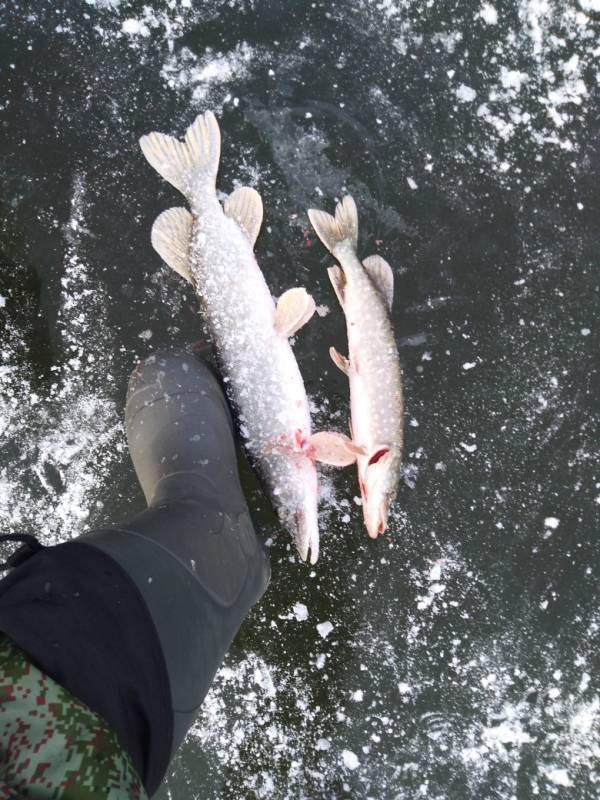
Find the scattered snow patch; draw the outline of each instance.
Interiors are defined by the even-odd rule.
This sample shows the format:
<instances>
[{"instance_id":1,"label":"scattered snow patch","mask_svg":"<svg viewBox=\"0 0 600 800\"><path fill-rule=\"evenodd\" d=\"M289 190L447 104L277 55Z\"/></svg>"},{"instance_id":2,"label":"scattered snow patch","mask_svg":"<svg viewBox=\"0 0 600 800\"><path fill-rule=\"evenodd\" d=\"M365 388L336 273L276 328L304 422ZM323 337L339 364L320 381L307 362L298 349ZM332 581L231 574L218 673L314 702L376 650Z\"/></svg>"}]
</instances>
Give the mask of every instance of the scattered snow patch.
<instances>
[{"instance_id":1,"label":"scattered snow patch","mask_svg":"<svg viewBox=\"0 0 600 800\"><path fill-rule=\"evenodd\" d=\"M498 21L498 13L496 9L492 4L488 3L484 3L480 10L479 15L487 25L496 25Z\"/></svg>"},{"instance_id":2,"label":"scattered snow patch","mask_svg":"<svg viewBox=\"0 0 600 800\"><path fill-rule=\"evenodd\" d=\"M358 768L360 763L358 758L354 752L349 750L343 750L342 755L342 759L345 767L351 770L354 770Z\"/></svg>"},{"instance_id":3,"label":"scattered snow patch","mask_svg":"<svg viewBox=\"0 0 600 800\"><path fill-rule=\"evenodd\" d=\"M305 604L301 603L298 603L294 605L292 610L297 621L305 621L309 615L308 610Z\"/></svg>"},{"instance_id":4,"label":"scattered snow patch","mask_svg":"<svg viewBox=\"0 0 600 800\"><path fill-rule=\"evenodd\" d=\"M459 101L464 102L471 102L475 99L476 95L476 91L472 88L466 85L461 83L456 91L456 95Z\"/></svg>"},{"instance_id":5,"label":"scattered snow patch","mask_svg":"<svg viewBox=\"0 0 600 800\"><path fill-rule=\"evenodd\" d=\"M333 629L333 625L330 621L326 621L321 623L316 626L318 632L322 638L326 639Z\"/></svg>"}]
</instances>

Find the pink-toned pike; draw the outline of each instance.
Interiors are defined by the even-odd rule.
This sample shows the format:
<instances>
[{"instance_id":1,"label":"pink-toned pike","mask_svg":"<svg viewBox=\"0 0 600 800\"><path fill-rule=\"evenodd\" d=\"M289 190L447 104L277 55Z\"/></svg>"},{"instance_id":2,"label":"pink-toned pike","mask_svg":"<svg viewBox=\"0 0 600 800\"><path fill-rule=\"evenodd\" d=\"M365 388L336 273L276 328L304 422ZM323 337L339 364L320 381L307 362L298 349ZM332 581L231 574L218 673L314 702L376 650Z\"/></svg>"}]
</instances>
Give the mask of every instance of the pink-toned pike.
<instances>
[{"instance_id":1,"label":"pink-toned pike","mask_svg":"<svg viewBox=\"0 0 600 800\"><path fill-rule=\"evenodd\" d=\"M254 256L253 247L262 224L263 212L261 197L253 188L238 187L221 206L216 194L216 180L220 157L220 130L214 115L209 110L188 128L183 142L164 134L153 132L139 140L143 153L157 172L185 195L192 209L172 208L159 215L152 228L152 244L165 262L190 282L197 291L230 398L238 413L239 427L247 452L261 475L282 523L293 535L301 558L316 563L319 551L318 508L318 486L315 460L334 443L339 447L353 447L347 437L325 432L311 435L311 420L304 384L288 339L310 319L315 309L314 299L302 288L289 289L275 303Z\"/></svg>"},{"instance_id":2,"label":"pink-toned pike","mask_svg":"<svg viewBox=\"0 0 600 800\"><path fill-rule=\"evenodd\" d=\"M338 464L357 462L365 525L370 537L375 538L386 530L389 508L396 495L400 475L403 438L403 398L400 361L390 316L393 296L393 273L388 263L379 256L370 256L361 263L357 256L358 216L353 197L347 196L336 206L335 217L318 210L308 210L309 218L320 239L342 266L329 268L328 274L346 318L349 353L348 359L331 347L330 352L333 362L350 378L351 416L350 428L354 449L345 460L342 453L344 442L337 439Z\"/></svg>"}]
</instances>

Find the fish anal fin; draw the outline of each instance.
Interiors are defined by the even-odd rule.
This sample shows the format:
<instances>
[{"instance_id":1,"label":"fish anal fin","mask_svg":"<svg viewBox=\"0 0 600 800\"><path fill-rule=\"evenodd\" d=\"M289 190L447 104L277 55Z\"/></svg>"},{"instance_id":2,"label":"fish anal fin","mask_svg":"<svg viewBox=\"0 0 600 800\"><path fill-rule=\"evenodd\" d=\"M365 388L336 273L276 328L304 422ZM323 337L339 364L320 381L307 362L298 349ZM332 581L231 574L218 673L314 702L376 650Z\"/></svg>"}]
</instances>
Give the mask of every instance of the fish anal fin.
<instances>
[{"instance_id":1,"label":"fish anal fin","mask_svg":"<svg viewBox=\"0 0 600 800\"><path fill-rule=\"evenodd\" d=\"M336 347L330 347L329 352L331 358L334 364L346 375L348 375L350 364L349 360L337 351Z\"/></svg>"},{"instance_id":2,"label":"fish anal fin","mask_svg":"<svg viewBox=\"0 0 600 800\"><path fill-rule=\"evenodd\" d=\"M286 337L290 337L302 327L314 314L316 307L315 302L311 295L302 287L298 287L287 290L279 299L276 307L275 322L275 328L277 332Z\"/></svg>"},{"instance_id":3,"label":"fish anal fin","mask_svg":"<svg viewBox=\"0 0 600 800\"><path fill-rule=\"evenodd\" d=\"M248 237L253 247L254 246L263 221L263 206L261 198L258 192L254 189L250 187L239 187L231 193L225 202L224 207L224 211L227 216L236 221Z\"/></svg>"},{"instance_id":4,"label":"fish anal fin","mask_svg":"<svg viewBox=\"0 0 600 800\"><path fill-rule=\"evenodd\" d=\"M151 235L152 245L161 258L174 270L191 283L193 283L189 263L189 248L191 239L193 219L189 211L181 207L175 207L162 212L153 224Z\"/></svg>"},{"instance_id":5,"label":"fish anal fin","mask_svg":"<svg viewBox=\"0 0 600 800\"><path fill-rule=\"evenodd\" d=\"M311 436L309 441L313 458L317 461L335 466L346 466L355 462L358 456L366 455L366 451L361 447L357 445L348 437L343 434L334 432L319 432Z\"/></svg>"},{"instance_id":6,"label":"fish anal fin","mask_svg":"<svg viewBox=\"0 0 600 800\"><path fill-rule=\"evenodd\" d=\"M344 308L345 296L345 283L346 283L344 274L341 268L337 266L333 266L327 269L329 278L342 309Z\"/></svg>"},{"instance_id":7,"label":"fish anal fin","mask_svg":"<svg viewBox=\"0 0 600 800\"><path fill-rule=\"evenodd\" d=\"M373 283L383 297L390 311L392 307L394 288L394 279L393 272L387 261L378 255L373 255L364 259L363 265Z\"/></svg>"}]
</instances>

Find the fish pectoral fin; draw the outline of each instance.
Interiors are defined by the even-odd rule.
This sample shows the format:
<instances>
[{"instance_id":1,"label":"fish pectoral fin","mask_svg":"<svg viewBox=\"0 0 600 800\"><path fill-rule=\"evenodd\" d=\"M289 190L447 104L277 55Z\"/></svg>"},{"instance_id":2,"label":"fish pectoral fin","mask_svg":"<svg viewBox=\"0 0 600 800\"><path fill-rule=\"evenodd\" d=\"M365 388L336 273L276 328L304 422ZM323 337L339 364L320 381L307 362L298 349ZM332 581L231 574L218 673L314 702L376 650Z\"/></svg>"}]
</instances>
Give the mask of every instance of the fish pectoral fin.
<instances>
[{"instance_id":1,"label":"fish pectoral fin","mask_svg":"<svg viewBox=\"0 0 600 800\"><path fill-rule=\"evenodd\" d=\"M350 363L349 359L345 357L338 352L335 347L330 347L329 352L331 358L334 364L346 375L349 373Z\"/></svg>"},{"instance_id":2,"label":"fish pectoral fin","mask_svg":"<svg viewBox=\"0 0 600 800\"><path fill-rule=\"evenodd\" d=\"M378 255L368 256L363 262L363 265L375 286L383 297L390 311L392 307L394 288L394 279L393 272L387 261Z\"/></svg>"},{"instance_id":3,"label":"fish pectoral fin","mask_svg":"<svg viewBox=\"0 0 600 800\"><path fill-rule=\"evenodd\" d=\"M238 224L247 236L253 246L254 246L263 221L263 206L261 198L258 192L254 189L250 187L239 187L231 193L225 202L224 207L224 213Z\"/></svg>"},{"instance_id":4,"label":"fish pectoral fin","mask_svg":"<svg viewBox=\"0 0 600 800\"><path fill-rule=\"evenodd\" d=\"M193 282L189 264L189 250L192 232L193 217L187 209L180 207L175 207L162 212L153 224L151 235L151 241L154 248L163 260L174 270L191 283Z\"/></svg>"},{"instance_id":5,"label":"fish pectoral fin","mask_svg":"<svg viewBox=\"0 0 600 800\"><path fill-rule=\"evenodd\" d=\"M364 448L357 445L348 437L341 433L329 432L320 432L310 436L310 443L312 456L317 461L335 466L346 466L355 462L358 456L367 454Z\"/></svg>"},{"instance_id":6,"label":"fish pectoral fin","mask_svg":"<svg viewBox=\"0 0 600 800\"><path fill-rule=\"evenodd\" d=\"M345 288L346 280L342 269L337 266L333 266L327 269L329 278L342 309L344 309L345 297Z\"/></svg>"},{"instance_id":7,"label":"fish pectoral fin","mask_svg":"<svg viewBox=\"0 0 600 800\"><path fill-rule=\"evenodd\" d=\"M288 290L281 295L277 303L275 318L275 328L278 333L286 337L290 337L302 327L314 314L316 307L315 302L311 295L302 287L296 287Z\"/></svg>"}]
</instances>

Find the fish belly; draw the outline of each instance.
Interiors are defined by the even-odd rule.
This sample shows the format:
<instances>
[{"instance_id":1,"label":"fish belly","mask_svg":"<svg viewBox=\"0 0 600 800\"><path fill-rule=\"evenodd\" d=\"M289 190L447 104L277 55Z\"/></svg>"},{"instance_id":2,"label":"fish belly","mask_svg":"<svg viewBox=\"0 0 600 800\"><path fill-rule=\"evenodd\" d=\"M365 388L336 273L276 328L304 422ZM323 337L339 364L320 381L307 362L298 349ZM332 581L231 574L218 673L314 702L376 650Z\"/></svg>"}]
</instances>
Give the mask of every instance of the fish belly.
<instances>
[{"instance_id":1,"label":"fish belly","mask_svg":"<svg viewBox=\"0 0 600 800\"><path fill-rule=\"evenodd\" d=\"M292 440L296 430L300 430L308 437L310 433L310 416L304 385L292 350L287 339L276 332L274 327L275 304L247 239L235 222L222 215L205 215L198 220L193 240L192 269L209 328L226 381L228 392L239 413L241 433L252 456L262 461L265 471L281 470L281 455L275 459L270 453L284 436Z\"/></svg>"},{"instance_id":2,"label":"fish belly","mask_svg":"<svg viewBox=\"0 0 600 800\"><path fill-rule=\"evenodd\" d=\"M346 314L351 367L349 376L350 382L352 424L354 440L369 450L378 445L399 443L402 433L402 399L399 357L390 320L379 295L370 284L367 288L360 286L346 294Z\"/></svg>"}]
</instances>

